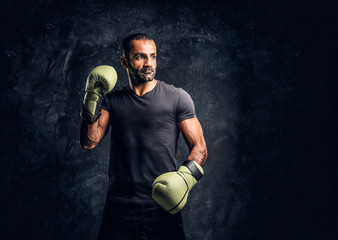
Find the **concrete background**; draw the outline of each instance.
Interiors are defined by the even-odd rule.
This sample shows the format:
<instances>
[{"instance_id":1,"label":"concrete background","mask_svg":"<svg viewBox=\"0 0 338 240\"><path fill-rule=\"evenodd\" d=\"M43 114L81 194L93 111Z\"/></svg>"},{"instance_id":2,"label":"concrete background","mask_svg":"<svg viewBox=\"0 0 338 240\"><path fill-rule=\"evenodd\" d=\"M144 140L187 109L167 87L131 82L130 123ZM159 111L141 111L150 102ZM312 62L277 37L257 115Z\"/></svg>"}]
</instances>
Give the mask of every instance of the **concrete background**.
<instances>
[{"instance_id":1,"label":"concrete background","mask_svg":"<svg viewBox=\"0 0 338 240\"><path fill-rule=\"evenodd\" d=\"M100 224L107 182L107 173L109 136L93 151L81 150L78 140L80 104L83 98L86 78L91 69L98 65L107 64L115 67L119 77L117 89L127 84L127 74L120 64L121 42L126 35L137 32L146 32L154 38L158 48L158 66L156 78L186 90L194 99L197 115L203 127L209 154L205 169L206 175L194 188L183 211L185 230L188 239L338 239L338 195L337 140L337 63L338 43L337 9L333 2L305 1L267 1L262 0L232 1L125 1L63 1L41 0L27 1L2 1L3 8L1 19L2 32L1 65L1 107L2 111L0 184L1 239L79 239L84 240L95 239ZM177 159L180 164L189 152L181 137Z\"/></svg>"}]
</instances>

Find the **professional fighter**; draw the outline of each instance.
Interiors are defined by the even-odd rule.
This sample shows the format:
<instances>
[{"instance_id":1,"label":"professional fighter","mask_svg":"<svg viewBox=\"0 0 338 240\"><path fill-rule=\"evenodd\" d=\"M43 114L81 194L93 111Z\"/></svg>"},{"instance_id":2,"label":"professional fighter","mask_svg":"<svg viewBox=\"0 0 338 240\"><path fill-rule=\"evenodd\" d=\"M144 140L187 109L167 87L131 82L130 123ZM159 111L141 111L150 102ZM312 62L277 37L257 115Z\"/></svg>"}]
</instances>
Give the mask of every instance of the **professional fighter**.
<instances>
[{"instance_id":1,"label":"professional fighter","mask_svg":"<svg viewBox=\"0 0 338 240\"><path fill-rule=\"evenodd\" d=\"M109 172L109 185L98 239L185 239L180 209L184 207L190 190L204 174L202 167L207 159L207 150L201 125L196 117L193 101L187 92L154 78L157 64L156 58L157 54L155 42L146 34L137 33L126 37L123 42L123 55L120 59L122 66L127 70L129 85L120 90L112 91L117 80L115 69L106 65L97 67L89 74L81 113L80 144L85 149L94 149L100 142L111 127L111 134ZM190 155L176 171L176 162L177 140L181 131L189 148Z\"/></svg>"}]
</instances>

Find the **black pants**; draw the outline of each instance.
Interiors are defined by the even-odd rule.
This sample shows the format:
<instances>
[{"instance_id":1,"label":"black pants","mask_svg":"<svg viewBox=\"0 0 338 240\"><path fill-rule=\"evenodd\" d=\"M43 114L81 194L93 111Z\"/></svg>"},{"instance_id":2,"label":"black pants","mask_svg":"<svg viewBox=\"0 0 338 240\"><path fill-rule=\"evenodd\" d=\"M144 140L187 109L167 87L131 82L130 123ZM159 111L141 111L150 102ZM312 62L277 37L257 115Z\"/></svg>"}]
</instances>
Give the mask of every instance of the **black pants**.
<instances>
[{"instance_id":1,"label":"black pants","mask_svg":"<svg viewBox=\"0 0 338 240\"><path fill-rule=\"evenodd\" d=\"M98 240L164 240L168 239L181 240L185 240L185 235L183 229L182 217L180 212L176 214L171 214L167 212L158 205L152 206L122 204L106 200L102 221L98 237Z\"/></svg>"}]
</instances>

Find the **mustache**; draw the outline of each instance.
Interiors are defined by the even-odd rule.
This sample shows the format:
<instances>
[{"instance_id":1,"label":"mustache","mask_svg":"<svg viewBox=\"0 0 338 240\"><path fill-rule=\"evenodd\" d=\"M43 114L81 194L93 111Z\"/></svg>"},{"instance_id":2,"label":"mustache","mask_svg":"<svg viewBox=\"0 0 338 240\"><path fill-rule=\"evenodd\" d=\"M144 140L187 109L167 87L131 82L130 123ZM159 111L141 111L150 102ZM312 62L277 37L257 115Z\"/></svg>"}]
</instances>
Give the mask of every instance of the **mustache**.
<instances>
[{"instance_id":1,"label":"mustache","mask_svg":"<svg viewBox=\"0 0 338 240\"><path fill-rule=\"evenodd\" d=\"M149 71L154 72L155 72L155 69L151 67L145 67L147 68L143 68L139 71L142 73Z\"/></svg>"}]
</instances>

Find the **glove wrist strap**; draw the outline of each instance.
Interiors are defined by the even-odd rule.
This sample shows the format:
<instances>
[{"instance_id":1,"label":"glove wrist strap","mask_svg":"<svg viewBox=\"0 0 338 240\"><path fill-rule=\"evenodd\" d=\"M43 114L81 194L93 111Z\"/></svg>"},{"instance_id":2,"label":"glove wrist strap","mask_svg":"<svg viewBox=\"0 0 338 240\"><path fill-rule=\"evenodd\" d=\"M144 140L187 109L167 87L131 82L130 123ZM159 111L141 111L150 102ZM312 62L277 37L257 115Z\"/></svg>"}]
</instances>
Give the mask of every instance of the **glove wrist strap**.
<instances>
[{"instance_id":1,"label":"glove wrist strap","mask_svg":"<svg viewBox=\"0 0 338 240\"><path fill-rule=\"evenodd\" d=\"M95 114L94 115L90 114L88 110L86 108L84 104L82 104L82 108L80 113L80 117L85 120L92 123L96 122L100 117L101 115L101 106L102 98L99 98L101 99L97 102L97 106L95 110Z\"/></svg>"},{"instance_id":2,"label":"glove wrist strap","mask_svg":"<svg viewBox=\"0 0 338 240\"><path fill-rule=\"evenodd\" d=\"M192 160L186 160L182 165L186 166L190 171L191 171L192 175L196 180L197 181L201 179L203 175L203 172L201 172Z\"/></svg>"}]
</instances>

